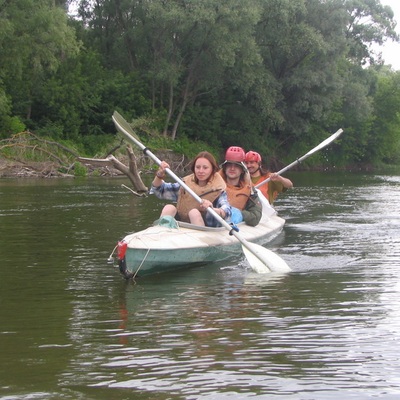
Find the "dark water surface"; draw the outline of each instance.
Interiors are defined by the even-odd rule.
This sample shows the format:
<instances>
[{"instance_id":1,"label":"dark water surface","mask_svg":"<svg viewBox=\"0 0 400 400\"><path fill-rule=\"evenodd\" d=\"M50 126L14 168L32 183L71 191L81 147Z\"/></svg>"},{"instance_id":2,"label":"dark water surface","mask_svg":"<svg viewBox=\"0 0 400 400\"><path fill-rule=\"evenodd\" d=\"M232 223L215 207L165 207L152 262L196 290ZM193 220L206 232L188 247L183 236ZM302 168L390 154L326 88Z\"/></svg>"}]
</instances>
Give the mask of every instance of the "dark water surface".
<instances>
[{"instance_id":1,"label":"dark water surface","mask_svg":"<svg viewBox=\"0 0 400 400\"><path fill-rule=\"evenodd\" d=\"M286 260L294 272L282 277L254 274L239 257L230 262L146 278L127 284L116 270L106 262L118 239L131 231L143 229L157 217L163 203L153 198L135 198L120 185L126 180L0 180L0 399L295 399L400 399L400 175L336 173L292 173L295 188L280 197L275 206L286 222L283 233L267 246Z\"/></svg>"}]
</instances>

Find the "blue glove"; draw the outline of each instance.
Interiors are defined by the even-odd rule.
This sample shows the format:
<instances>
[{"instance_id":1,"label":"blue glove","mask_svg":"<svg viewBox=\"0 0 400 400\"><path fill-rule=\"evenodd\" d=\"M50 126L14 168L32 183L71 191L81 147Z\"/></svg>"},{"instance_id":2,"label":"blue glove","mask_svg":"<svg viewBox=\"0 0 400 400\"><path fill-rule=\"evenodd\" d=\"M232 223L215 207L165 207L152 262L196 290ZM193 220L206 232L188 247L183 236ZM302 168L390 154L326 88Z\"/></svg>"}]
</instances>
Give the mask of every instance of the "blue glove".
<instances>
[{"instance_id":1,"label":"blue glove","mask_svg":"<svg viewBox=\"0 0 400 400\"><path fill-rule=\"evenodd\" d=\"M234 207L231 207L232 211L231 220L231 222L235 224L239 223L243 221L243 216L240 210Z\"/></svg>"}]
</instances>

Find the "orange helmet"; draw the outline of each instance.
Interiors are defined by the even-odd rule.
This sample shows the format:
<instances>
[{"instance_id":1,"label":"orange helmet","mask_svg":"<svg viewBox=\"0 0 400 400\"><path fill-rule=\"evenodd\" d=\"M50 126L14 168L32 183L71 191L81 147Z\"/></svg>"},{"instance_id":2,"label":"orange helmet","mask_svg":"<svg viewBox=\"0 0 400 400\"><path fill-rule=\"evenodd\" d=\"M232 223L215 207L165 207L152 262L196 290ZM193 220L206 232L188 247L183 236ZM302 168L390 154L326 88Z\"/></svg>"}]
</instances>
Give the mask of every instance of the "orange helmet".
<instances>
[{"instance_id":1,"label":"orange helmet","mask_svg":"<svg viewBox=\"0 0 400 400\"><path fill-rule=\"evenodd\" d=\"M261 163L262 159L259 153L252 151L248 151L245 155L245 162L256 162Z\"/></svg>"},{"instance_id":2,"label":"orange helmet","mask_svg":"<svg viewBox=\"0 0 400 400\"><path fill-rule=\"evenodd\" d=\"M245 151L240 147L234 146L230 146L227 150L225 154L225 161L230 162L237 162L239 163L244 161L245 157Z\"/></svg>"}]
</instances>

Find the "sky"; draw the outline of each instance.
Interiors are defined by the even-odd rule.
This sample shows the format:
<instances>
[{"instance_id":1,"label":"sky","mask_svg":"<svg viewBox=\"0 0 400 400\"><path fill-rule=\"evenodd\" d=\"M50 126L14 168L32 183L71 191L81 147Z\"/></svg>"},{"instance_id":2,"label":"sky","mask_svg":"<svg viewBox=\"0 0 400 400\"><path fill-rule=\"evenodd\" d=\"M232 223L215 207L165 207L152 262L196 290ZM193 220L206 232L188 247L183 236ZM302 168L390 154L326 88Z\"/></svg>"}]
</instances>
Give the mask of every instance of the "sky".
<instances>
[{"instance_id":1,"label":"sky","mask_svg":"<svg viewBox=\"0 0 400 400\"><path fill-rule=\"evenodd\" d=\"M392 41L387 41L383 46L377 48L382 52L383 59L385 60L385 64L391 64L394 70L400 70L400 43L395 43ZM396 31L400 35L400 0L381 0L381 4L390 6L394 13L394 18L397 22Z\"/></svg>"}]
</instances>

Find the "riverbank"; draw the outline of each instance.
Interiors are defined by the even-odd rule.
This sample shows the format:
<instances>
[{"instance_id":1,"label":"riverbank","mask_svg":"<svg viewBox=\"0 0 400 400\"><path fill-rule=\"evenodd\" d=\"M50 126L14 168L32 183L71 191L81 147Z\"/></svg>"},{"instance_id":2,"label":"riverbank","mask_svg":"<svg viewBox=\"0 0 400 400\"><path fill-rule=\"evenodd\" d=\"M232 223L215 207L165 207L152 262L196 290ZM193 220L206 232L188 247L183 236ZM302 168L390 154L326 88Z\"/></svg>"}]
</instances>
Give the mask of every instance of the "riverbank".
<instances>
[{"instance_id":1,"label":"riverbank","mask_svg":"<svg viewBox=\"0 0 400 400\"><path fill-rule=\"evenodd\" d=\"M43 161L39 162L31 161L19 161L0 158L0 178L49 178L70 177L86 175L107 176L107 177L122 176L123 173L109 166L99 168L87 166L85 171L82 173L77 173L75 163L68 167L63 166L56 162L50 161ZM384 166L377 168L371 165L357 165L344 168L340 168L340 170L371 172L378 169L391 170L397 170L398 166ZM170 163L173 169L179 173L184 173L187 167L180 156L171 157L170 154L167 158L171 158ZM332 168L321 167L323 168L315 168L316 171L328 170ZM78 163L81 168L85 168L84 166ZM149 169L149 165L147 165L145 169ZM338 170L334 166L332 169ZM165 152L162 156L166 156ZM125 159L123 161L128 162Z\"/></svg>"},{"instance_id":2,"label":"riverbank","mask_svg":"<svg viewBox=\"0 0 400 400\"><path fill-rule=\"evenodd\" d=\"M17 161L0 159L0 178L63 178L74 177L80 175L112 176L118 176L123 175L121 172L113 168L87 168L83 173L77 174L75 170L76 166L75 163L68 167L63 166L56 162L48 161L37 162L33 161ZM79 164L82 168L86 168Z\"/></svg>"},{"instance_id":3,"label":"riverbank","mask_svg":"<svg viewBox=\"0 0 400 400\"><path fill-rule=\"evenodd\" d=\"M154 163L151 159L140 152L134 153L129 146L125 147L120 144L113 149L111 157L109 152L99 158L85 158L80 156L77 150L60 143L41 138L27 131L22 132L2 141L0 156L0 178L43 178L89 176L103 176L110 177L126 175L126 171L152 172L155 167ZM187 172L190 162L181 154L177 154L168 149L160 149L155 152L157 157L168 162L173 170L179 174Z\"/></svg>"},{"instance_id":4,"label":"riverbank","mask_svg":"<svg viewBox=\"0 0 400 400\"><path fill-rule=\"evenodd\" d=\"M81 161L71 158L69 162L60 162L48 160L42 161L33 161L26 159L11 159L0 157L0 178L61 178L81 176L93 176L116 177L125 175L122 171L116 168L112 162L105 162L107 159L82 159ZM161 150L156 152L157 157L166 161L170 164L172 169L178 174L189 173L189 169L190 162L182 156L167 150ZM130 164L130 158L126 155L118 154L118 161L127 168L136 168L144 173L153 171L154 164L149 158L141 154L135 157L136 166Z\"/></svg>"},{"instance_id":5,"label":"riverbank","mask_svg":"<svg viewBox=\"0 0 400 400\"><path fill-rule=\"evenodd\" d=\"M62 176L58 171L59 166L55 163L49 161L45 162L35 162L31 161L27 162L13 161L8 160L0 159L0 178L14 178L41 177L45 178Z\"/></svg>"}]
</instances>

